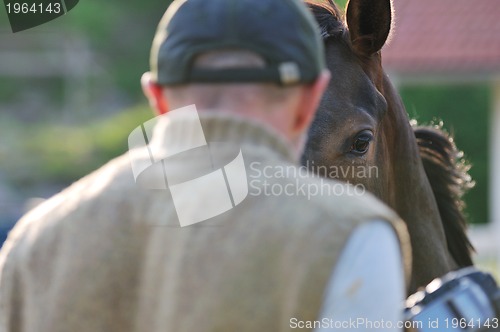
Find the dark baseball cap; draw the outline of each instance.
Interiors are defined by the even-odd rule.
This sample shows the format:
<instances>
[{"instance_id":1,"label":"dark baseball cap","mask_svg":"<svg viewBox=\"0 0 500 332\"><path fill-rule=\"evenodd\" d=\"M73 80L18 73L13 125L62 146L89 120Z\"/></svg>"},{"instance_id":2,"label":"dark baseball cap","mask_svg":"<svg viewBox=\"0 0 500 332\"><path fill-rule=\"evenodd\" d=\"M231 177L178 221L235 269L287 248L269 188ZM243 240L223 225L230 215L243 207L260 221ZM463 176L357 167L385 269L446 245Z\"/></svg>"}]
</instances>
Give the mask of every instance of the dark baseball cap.
<instances>
[{"instance_id":1,"label":"dark baseball cap","mask_svg":"<svg viewBox=\"0 0 500 332\"><path fill-rule=\"evenodd\" d=\"M299 0L174 0L162 19L155 36L151 53L151 70L154 80L161 85L174 85L190 83L270 82L282 85L288 85L313 82L325 67L324 48L317 24L307 7ZM210 52L229 49L249 51L264 59L265 65L261 68L232 68L216 69L198 68L193 66L197 56Z\"/></svg>"}]
</instances>

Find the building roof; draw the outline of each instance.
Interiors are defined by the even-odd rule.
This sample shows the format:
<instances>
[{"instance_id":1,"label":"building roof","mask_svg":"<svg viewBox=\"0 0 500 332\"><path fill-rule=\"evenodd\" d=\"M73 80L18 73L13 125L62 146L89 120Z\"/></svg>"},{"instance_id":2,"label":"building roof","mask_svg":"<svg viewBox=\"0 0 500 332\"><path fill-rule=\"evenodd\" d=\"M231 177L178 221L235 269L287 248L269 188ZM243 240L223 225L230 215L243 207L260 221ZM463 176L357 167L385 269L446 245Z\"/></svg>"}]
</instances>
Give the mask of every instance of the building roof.
<instances>
[{"instance_id":1,"label":"building roof","mask_svg":"<svg viewBox=\"0 0 500 332\"><path fill-rule=\"evenodd\" d=\"M392 39L382 52L385 67L390 71L403 75L434 74L500 74L500 0L394 0L395 18L395 24Z\"/></svg>"}]
</instances>

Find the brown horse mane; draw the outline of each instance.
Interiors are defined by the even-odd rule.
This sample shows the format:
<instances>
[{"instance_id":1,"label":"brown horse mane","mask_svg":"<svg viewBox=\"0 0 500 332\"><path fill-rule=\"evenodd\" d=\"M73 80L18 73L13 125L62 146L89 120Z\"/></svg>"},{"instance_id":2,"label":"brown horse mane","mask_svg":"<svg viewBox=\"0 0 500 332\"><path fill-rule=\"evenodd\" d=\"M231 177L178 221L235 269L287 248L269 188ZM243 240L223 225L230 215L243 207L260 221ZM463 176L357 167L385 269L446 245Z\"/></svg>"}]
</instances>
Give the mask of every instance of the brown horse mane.
<instances>
[{"instance_id":1,"label":"brown horse mane","mask_svg":"<svg viewBox=\"0 0 500 332\"><path fill-rule=\"evenodd\" d=\"M452 136L444 130L442 122L438 125L428 126L413 126L414 132L425 171L432 188L441 217L447 240L447 246L456 263L461 267L472 265L471 253L474 249L467 236L466 232L467 224L464 212L465 204L463 196L466 191L475 185L467 171L471 168L463 158L463 153L458 150Z\"/></svg>"},{"instance_id":2,"label":"brown horse mane","mask_svg":"<svg viewBox=\"0 0 500 332\"><path fill-rule=\"evenodd\" d=\"M448 250L457 264L461 267L472 265L471 253L474 249L467 236L466 231L467 225L464 210L465 204L463 198L464 193L475 185L468 174L469 166L463 159L463 155L457 148L451 135L442 129L442 125L436 126L414 126L413 128L426 175L432 188L446 235ZM333 0L305 0L319 24L321 33L325 42L333 37L351 47L348 30L344 22L343 15Z\"/></svg>"},{"instance_id":3,"label":"brown horse mane","mask_svg":"<svg viewBox=\"0 0 500 332\"><path fill-rule=\"evenodd\" d=\"M306 0L305 2L309 7L317 21L320 28L321 34L324 41L334 36L349 45L350 43L348 36L348 30L343 22L343 14L335 4L331 0L325 1Z\"/></svg>"}]
</instances>

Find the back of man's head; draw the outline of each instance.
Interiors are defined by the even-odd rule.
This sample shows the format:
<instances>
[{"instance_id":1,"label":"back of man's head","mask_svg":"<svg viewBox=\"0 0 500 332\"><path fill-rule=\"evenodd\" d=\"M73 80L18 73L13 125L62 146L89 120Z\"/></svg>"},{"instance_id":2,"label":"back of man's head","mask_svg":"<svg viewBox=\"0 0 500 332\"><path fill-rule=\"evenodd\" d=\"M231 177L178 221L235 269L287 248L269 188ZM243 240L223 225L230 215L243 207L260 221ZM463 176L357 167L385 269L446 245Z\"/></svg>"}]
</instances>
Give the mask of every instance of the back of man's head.
<instances>
[{"instance_id":1,"label":"back of man's head","mask_svg":"<svg viewBox=\"0 0 500 332\"><path fill-rule=\"evenodd\" d=\"M220 83L216 84L206 83L190 83L165 87L166 96L170 103L170 107L177 108L187 105L194 104L200 109L223 110L233 110L239 113L258 111L271 111L275 108L285 108L297 95L299 85L289 86L283 86L272 83L241 83ZM265 61L258 55L252 52L244 50L228 49L226 50L212 51L199 55L194 61L193 67L209 70L237 68L260 69L265 67Z\"/></svg>"}]
</instances>

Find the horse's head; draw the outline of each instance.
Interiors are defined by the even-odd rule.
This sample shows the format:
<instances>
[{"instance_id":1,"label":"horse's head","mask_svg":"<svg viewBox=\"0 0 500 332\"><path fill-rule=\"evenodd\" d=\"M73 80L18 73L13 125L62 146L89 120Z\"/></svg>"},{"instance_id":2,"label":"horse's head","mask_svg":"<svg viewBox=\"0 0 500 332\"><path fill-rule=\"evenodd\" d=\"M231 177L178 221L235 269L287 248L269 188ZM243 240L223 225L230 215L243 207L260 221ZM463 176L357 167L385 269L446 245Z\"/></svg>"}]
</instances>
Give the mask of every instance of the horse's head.
<instances>
[{"instance_id":1,"label":"horse's head","mask_svg":"<svg viewBox=\"0 0 500 332\"><path fill-rule=\"evenodd\" d=\"M332 78L309 133L309 137L303 158L303 163L309 166L311 170L327 176L365 185L366 189L374 193L388 203L393 206L393 191L390 187L391 176L390 151L396 143L392 140L394 135L386 128L389 109L392 105L394 97L385 95L384 83L385 79L381 64L380 50L387 40L391 27L391 5L388 1L350 1L346 13L347 27L343 22L340 12L333 3L313 5L311 7L320 25L325 42L328 67L332 74Z\"/></svg>"},{"instance_id":2,"label":"horse's head","mask_svg":"<svg viewBox=\"0 0 500 332\"><path fill-rule=\"evenodd\" d=\"M470 263L469 244L462 224L453 217L443 223L440 213L452 206L457 199L448 192L447 184L431 186L426 171L442 174L451 173L445 162L437 163L434 170L424 168L425 157L420 153L415 134L401 100L383 70L380 51L388 39L391 29L392 15L391 0L350 0L346 9L345 20L333 1L307 0L319 24L325 43L327 65L332 74L332 78L311 128L302 160L303 164L321 175L362 185L396 210L408 226L413 248L413 277L412 290L447 272L458 264L466 265ZM448 249L458 245L452 257ZM442 178L441 183L453 183L447 179ZM444 197L436 199L435 192Z\"/></svg>"}]
</instances>

